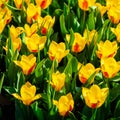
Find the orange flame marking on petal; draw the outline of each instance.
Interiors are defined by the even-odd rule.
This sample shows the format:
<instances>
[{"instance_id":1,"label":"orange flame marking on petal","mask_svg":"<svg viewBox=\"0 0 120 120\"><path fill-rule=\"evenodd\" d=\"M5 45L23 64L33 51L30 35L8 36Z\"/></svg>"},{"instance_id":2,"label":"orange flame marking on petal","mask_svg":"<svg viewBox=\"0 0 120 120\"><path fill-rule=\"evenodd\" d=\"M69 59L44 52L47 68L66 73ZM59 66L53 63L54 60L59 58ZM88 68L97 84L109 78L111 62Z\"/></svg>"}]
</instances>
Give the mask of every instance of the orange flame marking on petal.
<instances>
[{"instance_id":1,"label":"orange flame marking on petal","mask_svg":"<svg viewBox=\"0 0 120 120\"><path fill-rule=\"evenodd\" d=\"M43 0L40 5L41 8L44 9L46 4L46 0Z\"/></svg>"},{"instance_id":2,"label":"orange flame marking on petal","mask_svg":"<svg viewBox=\"0 0 120 120\"><path fill-rule=\"evenodd\" d=\"M87 9L88 7L88 2L85 0L84 1L82 5L84 9Z\"/></svg>"}]
</instances>

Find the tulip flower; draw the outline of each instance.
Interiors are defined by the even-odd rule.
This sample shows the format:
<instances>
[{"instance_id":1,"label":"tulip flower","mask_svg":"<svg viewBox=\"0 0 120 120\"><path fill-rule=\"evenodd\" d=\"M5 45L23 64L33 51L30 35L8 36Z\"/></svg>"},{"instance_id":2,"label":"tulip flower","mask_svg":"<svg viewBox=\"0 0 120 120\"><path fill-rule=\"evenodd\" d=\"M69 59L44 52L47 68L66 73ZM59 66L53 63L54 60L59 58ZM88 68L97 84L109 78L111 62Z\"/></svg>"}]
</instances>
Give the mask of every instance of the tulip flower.
<instances>
[{"instance_id":1,"label":"tulip flower","mask_svg":"<svg viewBox=\"0 0 120 120\"><path fill-rule=\"evenodd\" d=\"M90 89L83 87L82 89L82 93L83 97L85 100L86 105L91 108L98 108L102 106L106 99L108 94L109 90L108 88L104 88L100 89L98 85L92 85L90 88Z\"/></svg>"},{"instance_id":2,"label":"tulip flower","mask_svg":"<svg viewBox=\"0 0 120 120\"><path fill-rule=\"evenodd\" d=\"M35 0L36 4L42 8L40 9L45 9L49 7L49 6L52 2L52 0Z\"/></svg>"},{"instance_id":3,"label":"tulip flower","mask_svg":"<svg viewBox=\"0 0 120 120\"><path fill-rule=\"evenodd\" d=\"M99 70L99 68L94 69L96 68L90 63L85 64L87 65L83 65L79 71L78 76L79 74L79 81L80 79L81 83L84 83L82 84L86 83L90 76L94 74L96 71L96 74ZM94 75L90 83L93 83L94 79L95 76Z\"/></svg>"},{"instance_id":4,"label":"tulip flower","mask_svg":"<svg viewBox=\"0 0 120 120\"><path fill-rule=\"evenodd\" d=\"M65 73L60 73L58 70L56 73L52 73L52 81L50 82L52 86L56 91L60 91L64 85L65 83Z\"/></svg>"},{"instance_id":5,"label":"tulip flower","mask_svg":"<svg viewBox=\"0 0 120 120\"><path fill-rule=\"evenodd\" d=\"M80 8L85 11L88 11L89 9L89 7L94 6L94 5L96 1L97 0L78 0L78 4L79 8Z\"/></svg>"},{"instance_id":6,"label":"tulip flower","mask_svg":"<svg viewBox=\"0 0 120 120\"><path fill-rule=\"evenodd\" d=\"M35 95L36 93L36 86L30 84L32 83L28 82L27 82L23 85L22 86L20 90L20 95L16 93L11 94L17 99L22 101L24 103L22 104L29 105L34 101L40 98L42 96L39 94Z\"/></svg>"},{"instance_id":7,"label":"tulip flower","mask_svg":"<svg viewBox=\"0 0 120 120\"><path fill-rule=\"evenodd\" d=\"M46 34L50 29L51 28L53 27L55 21L55 17L52 18L50 15L46 15L44 18L40 17L37 22L38 22L39 27L41 31L42 36L43 35L47 35Z\"/></svg>"},{"instance_id":8,"label":"tulip flower","mask_svg":"<svg viewBox=\"0 0 120 120\"><path fill-rule=\"evenodd\" d=\"M115 75L119 72L120 68L120 60L119 62L115 62L117 61L113 58L105 58L107 59L102 59L101 62L101 70L104 76L104 77L109 78L113 78L115 76L117 76Z\"/></svg>"},{"instance_id":9,"label":"tulip flower","mask_svg":"<svg viewBox=\"0 0 120 120\"><path fill-rule=\"evenodd\" d=\"M118 42L120 42L120 23L119 23L116 28L111 28L111 30L116 36Z\"/></svg>"},{"instance_id":10,"label":"tulip flower","mask_svg":"<svg viewBox=\"0 0 120 120\"><path fill-rule=\"evenodd\" d=\"M118 49L117 42L115 41L112 42L108 40L104 41L106 42L100 41L98 45L98 50L96 51L97 57L101 59L102 58L114 57L116 54Z\"/></svg>"},{"instance_id":11,"label":"tulip flower","mask_svg":"<svg viewBox=\"0 0 120 120\"><path fill-rule=\"evenodd\" d=\"M68 95L61 96L59 100L58 101L54 100L53 99L53 104L57 106L59 113L61 116L65 116L68 115L69 112L73 110L74 106L74 101L71 93L66 94Z\"/></svg>"},{"instance_id":12,"label":"tulip flower","mask_svg":"<svg viewBox=\"0 0 120 120\"><path fill-rule=\"evenodd\" d=\"M36 62L36 57L32 54L31 54L28 56L22 55L21 60L22 61L14 61L14 63L20 67L21 67L22 70L25 75L29 75L32 71L33 73L34 68L35 70Z\"/></svg>"},{"instance_id":13,"label":"tulip flower","mask_svg":"<svg viewBox=\"0 0 120 120\"><path fill-rule=\"evenodd\" d=\"M38 51L43 49L46 42L47 38L46 36L39 36L38 34L34 34L30 37L25 37L25 41L28 49L29 49L30 52L38 52Z\"/></svg>"},{"instance_id":14,"label":"tulip flower","mask_svg":"<svg viewBox=\"0 0 120 120\"><path fill-rule=\"evenodd\" d=\"M90 44L93 40L94 42L92 43L96 44L96 39L97 41L98 34L96 30L88 31L90 30L85 29L84 33L83 34L83 35L86 39L87 45L91 45Z\"/></svg>"},{"instance_id":15,"label":"tulip flower","mask_svg":"<svg viewBox=\"0 0 120 120\"><path fill-rule=\"evenodd\" d=\"M48 52L49 58L53 61L55 58L58 62L62 62L61 61L69 52L69 50L65 50L66 48L65 47L65 43L62 42L60 43L59 44L54 41L52 41L49 47L49 51Z\"/></svg>"},{"instance_id":16,"label":"tulip flower","mask_svg":"<svg viewBox=\"0 0 120 120\"><path fill-rule=\"evenodd\" d=\"M76 52L77 53L83 51L83 49L84 49L86 44L86 40L84 36L83 38L79 33L74 33L74 40L72 46L72 52ZM70 35L68 33L66 36L67 41L69 42L70 40Z\"/></svg>"},{"instance_id":17,"label":"tulip flower","mask_svg":"<svg viewBox=\"0 0 120 120\"><path fill-rule=\"evenodd\" d=\"M37 23L35 23L30 26L27 24L24 25L25 31L27 37L30 37L37 32L38 27Z\"/></svg>"},{"instance_id":18,"label":"tulip flower","mask_svg":"<svg viewBox=\"0 0 120 120\"><path fill-rule=\"evenodd\" d=\"M26 11L27 15L27 22L30 24L32 24L32 21L37 21L41 14L41 10L39 6L36 6L32 3L30 3L30 5L29 3Z\"/></svg>"},{"instance_id":19,"label":"tulip flower","mask_svg":"<svg viewBox=\"0 0 120 120\"><path fill-rule=\"evenodd\" d=\"M14 0L15 5L19 10L22 6L22 1L24 0Z\"/></svg>"}]
</instances>

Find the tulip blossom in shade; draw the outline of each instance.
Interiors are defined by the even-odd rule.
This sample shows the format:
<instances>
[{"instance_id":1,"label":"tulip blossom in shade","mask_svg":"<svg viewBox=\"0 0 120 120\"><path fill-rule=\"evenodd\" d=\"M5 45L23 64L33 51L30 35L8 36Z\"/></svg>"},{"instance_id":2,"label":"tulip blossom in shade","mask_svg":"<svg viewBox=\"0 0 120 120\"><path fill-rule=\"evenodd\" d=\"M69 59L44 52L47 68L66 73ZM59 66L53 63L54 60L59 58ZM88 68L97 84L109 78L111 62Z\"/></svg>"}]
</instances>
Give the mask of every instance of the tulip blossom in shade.
<instances>
[{"instance_id":1,"label":"tulip blossom in shade","mask_svg":"<svg viewBox=\"0 0 120 120\"><path fill-rule=\"evenodd\" d=\"M82 49L84 49L86 44L86 40L84 36L83 38L80 33L74 33L74 40L72 46L72 52L78 53L82 51L84 50ZM70 41L70 35L68 34L66 34L66 39L69 43Z\"/></svg>"},{"instance_id":2,"label":"tulip blossom in shade","mask_svg":"<svg viewBox=\"0 0 120 120\"><path fill-rule=\"evenodd\" d=\"M54 100L53 99L53 104L57 106L59 113L61 116L65 116L69 114L69 112L73 110L74 106L74 101L71 93L66 94L68 95L64 95L60 97L58 101Z\"/></svg>"},{"instance_id":3,"label":"tulip blossom in shade","mask_svg":"<svg viewBox=\"0 0 120 120\"><path fill-rule=\"evenodd\" d=\"M38 27L37 23L34 23L30 26L27 24L24 25L25 32L27 37L30 37L37 32Z\"/></svg>"},{"instance_id":4,"label":"tulip blossom in shade","mask_svg":"<svg viewBox=\"0 0 120 120\"><path fill-rule=\"evenodd\" d=\"M35 0L36 4L42 8L40 9L45 9L49 7L49 6L52 2L52 0Z\"/></svg>"},{"instance_id":5,"label":"tulip blossom in shade","mask_svg":"<svg viewBox=\"0 0 120 120\"><path fill-rule=\"evenodd\" d=\"M31 54L28 56L22 55L21 60L22 61L14 61L14 63L20 67L21 67L22 70L25 75L29 75L32 71L33 73L34 68L35 70L36 62L36 57L32 54Z\"/></svg>"},{"instance_id":6,"label":"tulip blossom in shade","mask_svg":"<svg viewBox=\"0 0 120 120\"><path fill-rule=\"evenodd\" d=\"M78 0L78 4L79 8L80 8L85 11L88 11L89 9L89 7L94 6L94 5L96 1L97 0Z\"/></svg>"},{"instance_id":7,"label":"tulip blossom in shade","mask_svg":"<svg viewBox=\"0 0 120 120\"><path fill-rule=\"evenodd\" d=\"M52 86L56 91L60 91L64 85L65 83L65 73L60 73L58 70L56 73L52 73L52 81L50 83Z\"/></svg>"},{"instance_id":8,"label":"tulip blossom in shade","mask_svg":"<svg viewBox=\"0 0 120 120\"><path fill-rule=\"evenodd\" d=\"M19 10L22 6L22 4L23 0L14 0L15 5Z\"/></svg>"},{"instance_id":9,"label":"tulip blossom in shade","mask_svg":"<svg viewBox=\"0 0 120 120\"><path fill-rule=\"evenodd\" d=\"M79 81L80 79L81 83L85 84L83 83L86 83L90 76L94 74L95 72L98 73L99 69L99 68L94 69L96 68L90 63L85 64L87 65L82 65L81 69L80 69L78 74L79 76ZM93 83L94 79L95 76L94 75L90 83Z\"/></svg>"},{"instance_id":10,"label":"tulip blossom in shade","mask_svg":"<svg viewBox=\"0 0 120 120\"><path fill-rule=\"evenodd\" d=\"M62 43L57 43L54 41L52 41L49 47L48 55L49 57L52 61L56 59L59 63L69 52L69 50L64 50L66 49L65 44L66 43L60 42Z\"/></svg>"},{"instance_id":11,"label":"tulip blossom in shade","mask_svg":"<svg viewBox=\"0 0 120 120\"><path fill-rule=\"evenodd\" d=\"M108 40L104 41L106 42L100 41L98 45L98 50L96 51L97 57L101 59L104 58L114 57L116 54L118 49L117 42L115 41L112 42Z\"/></svg>"},{"instance_id":12,"label":"tulip blossom in shade","mask_svg":"<svg viewBox=\"0 0 120 120\"><path fill-rule=\"evenodd\" d=\"M120 69L120 60L119 62L115 62L117 61L113 58L107 58L105 59L101 59L101 70L104 76L104 77L109 78L114 78L112 77L116 76L117 72L118 73Z\"/></svg>"},{"instance_id":13,"label":"tulip blossom in shade","mask_svg":"<svg viewBox=\"0 0 120 120\"><path fill-rule=\"evenodd\" d=\"M116 28L111 28L111 30L115 35L117 39L118 42L120 42L120 23L119 23Z\"/></svg>"},{"instance_id":14,"label":"tulip blossom in shade","mask_svg":"<svg viewBox=\"0 0 120 120\"><path fill-rule=\"evenodd\" d=\"M27 22L30 24L32 24L33 21L37 21L41 14L41 8L40 7L36 5L36 6L32 3L30 3L30 5L29 3L26 11L27 17Z\"/></svg>"},{"instance_id":15,"label":"tulip blossom in shade","mask_svg":"<svg viewBox=\"0 0 120 120\"><path fill-rule=\"evenodd\" d=\"M102 106L106 99L108 95L109 89L108 88L104 88L100 89L101 88L97 85L92 85L90 88L90 89L83 87L82 88L82 93L83 97L85 100L86 105L91 108L98 108Z\"/></svg>"},{"instance_id":16,"label":"tulip blossom in shade","mask_svg":"<svg viewBox=\"0 0 120 120\"><path fill-rule=\"evenodd\" d=\"M17 99L22 101L24 103L22 104L29 105L34 101L40 98L42 96L39 94L36 95L36 86L30 84L32 83L29 82L27 82L23 85L22 86L20 90L20 95L16 93L11 94Z\"/></svg>"},{"instance_id":17,"label":"tulip blossom in shade","mask_svg":"<svg viewBox=\"0 0 120 120\"><path fill-rule=\"evenodd\" d=\"M38 25L40 29L42 35L46 35L47 33L50 29L51 28L52 28L55 22L55 17L52 18L50 15L46 15L45 17L39 17L38 22L37 20L38 24Z\"/></svg>"},{"instance_id":18,"label":"tulip blossom in shade","mask_svg":"<svg viewBox=\"0 0 120 120\"><path fill-rule=\"evenodd\" d=\"M95 30L90 31L86 29L85 30L83 34L84 38L85 37L87 45L90 45L93 40L94 42L92 43L96 44L96 41L98 36L98 32Z\"/></svg>"},{"instance_id":19,"label":"tulip blossom in shade","mask_svg":"<svg viewBox=\"0 0 120 120\"><path fill-rule=\"evenodd\" d=\"M30 52L38 52L38 51L43 49L46 42L47 38L46 36L39 36L38 34L34 34L30 37L25 37L25 41L28 49L29 49Z\"/></svg>"}]
</instances>

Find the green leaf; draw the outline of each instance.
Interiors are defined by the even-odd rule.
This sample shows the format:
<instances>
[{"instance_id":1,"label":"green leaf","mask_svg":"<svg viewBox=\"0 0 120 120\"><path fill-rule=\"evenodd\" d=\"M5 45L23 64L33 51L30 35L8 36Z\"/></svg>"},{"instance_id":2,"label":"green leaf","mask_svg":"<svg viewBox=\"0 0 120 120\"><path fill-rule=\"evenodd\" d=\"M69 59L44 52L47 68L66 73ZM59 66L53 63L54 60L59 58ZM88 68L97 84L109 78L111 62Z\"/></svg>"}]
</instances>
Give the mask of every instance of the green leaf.
<instances>
[{"instance_id":1,"label":"green leaf","mask_svg":"<svg viewBox=\"0 0 120 120\"><path fill-rule=\"evenodd\" d=\"M0 94L2 89L4 79L4 75L5 77L4 73L1 73L0 76L2 75L1 79L0 80Z\"/></svg>"},{"instance_id":2,"label":"green leaf","mask_svg":"<svg viewBox=\"0 0 120 120\"><path fill-rule=\"evenodd\" d=\"M10 94L16 93L16 89L12 87L8 86L4 86L3 88L6 89L4 90Z\"/></svg>"},{"instance_id":3,"label":"green leaf","mask_svg":"<svg viewBox=\"0 0 120 120\"><path fill-rule=\"evenodd\" d=\"M120 99L117 103L116 108L115 106L114 116L116 117L120 117L120 112L119 114L120 108Z\"/></svg>"}]
</instances>

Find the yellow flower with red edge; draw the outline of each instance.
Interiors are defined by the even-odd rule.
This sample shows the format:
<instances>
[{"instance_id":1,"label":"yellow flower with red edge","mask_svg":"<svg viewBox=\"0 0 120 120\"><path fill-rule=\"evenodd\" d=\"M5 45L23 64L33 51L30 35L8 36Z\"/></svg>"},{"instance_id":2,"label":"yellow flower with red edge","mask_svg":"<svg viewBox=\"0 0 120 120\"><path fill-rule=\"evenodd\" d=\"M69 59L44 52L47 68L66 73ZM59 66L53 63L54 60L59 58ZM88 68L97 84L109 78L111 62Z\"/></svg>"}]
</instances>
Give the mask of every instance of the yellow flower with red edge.
<instances>
[{"instance_id":1,"label":"yellow flower with red edge","mask_svg":"<svg viewBox=\"0 0 120 120\"><path fill-rule=\"evenodd\" d=\"M28 49L29 49L30 52L38 52L38 51L43 49L45 45L47 38L46 36L39 36L39 35L35 33L36 34L34 34L30 37L25 37L25 41Z\"/></svg>"},{"instance_id":2,"label":"yellow flower with red edge","mask_svg":"<svg viewBox=\"0 0 120 120\"><path fill-rule=\"evenodd\" d=\"M113 78L115 76L117 76L115 75L119 72L120 68L120 61L118 62L113 58L107 58L105 59L101 59L101 70L103 74L104 77L107 78Z\"/></svg>"},{"instance_id":3,"label":"yellow flower with red edge","mask_svg":"<svg viewBox=\"0 0 120 120\"><path fill-rule=\"evenodd\" d=\"M21 9L23 0L14 0L15 6L19 9Z\"/></svg>"},{"instance_id":4,"label":"yellow flower with red edge","mask_svg":"<svg viewBox=\"0 0 120 120\"><path fill-rule=\"evenodd\" d=\"M99 68L95 68L91 63L87 63L86 65L82 65L79 71L78 76L79 74L79 81L80 79L81 83L83 83L83 84L87 82L87 81L90 77L92 75L95 73L96 74L99 70ZM91 83L93 83L95 75L94 75L90 82Z\"/></svg>"},{"instance_id":5,"label":"yellow flower with red edge","mask_svg":"<svg viewBox=\"0 0 120 120\"><path fill-rule=\"evenodd\" d=\"M14 62L17 66L21 67L22 70L25 75L29 75L30 74L34 71L36 64L36 57L32 54L28 55L30 56L22 55L21 60L22 61L14 61Z\"/></svg>"},{"instance_id":6,"label":"yellow flower with red edge","mask_svg":"<svg viewBox=\"0 0 120 120\"><path fill-rule=\"evenodd\" d=\"M85 11L88 11L89 9L89 7L94 6L96 1L97 0L78 0L78 4L79 8L80 8Z\"/></svg>"},{"instance_id":7,"label":"yellow flower with red edge","mask_svg":"<svg viewBox=\"0 0 120 120\"><path fill-rule=\"evenodd\" d=\"M56 41L52 41L50 44L48 52L48 55L49 57L52 61L56 59L59 63L69 52L69 50L66 50L65 43L62 42L58 43L54 42Z\"/></svg>"},{"instance_id":8,"label":"yellow flower with red edge","mask_svg":"<svg viewBox=\"0 0 120 120\"><path fill-rule=\"evenodd\" d=\"M84 49L86 44L86 40L84 36L83 38L80 33L74 33L74 40L72 46L72 52L76 52L77 53L83 51L83 49ZM70 40L70 35L68 34L66 34L66 38L69 43Z\"/></svg>"},{"instance_id":9,"label":"yellow flower with red edge","mask_svg":"<svg viewBox=\"0 0 120 120\"><path fill-rule=\"evenodd\" d=\"M60 91L63 87L65 83L65 73L60 73L58 70L56 73L52 73L52 81L50 83L52 86L56 91Z\"/></svg>"},{"instance_id":10,"label":"yellow flower with red edge","mask_svg":"<svg viewBox=\"0 0 120 120\"><path fill-rule=\"evenodd\" d=\"M101 88L97 85L93 85L89 88L91 89L85 88L87 87L82 87L82 93L83 97L85 100L86 105L91 108L98 108L102 106L106 99L108 95L109 91L109 89L108 88L104 88L100 89Z\"/></svg>"},{"instance_id":11,"label":"yellow flower with red edge","mask_svg":"<svg viewBox=\"0 0 120 120\"><path fill-rule=\"evenodd\" d=\"M95 43L96 45L96 41L98 36L98 32L95 30L90 31L86 29L85 30L83 34L83 35L86 39L87 45L90 45L93 40L94 45Z\"/></svg>"},{"instance_id":12,"label":"yellow flower with red edge","mask_svg":"<svg viewBox=\"0 0 120 120\"><path fill-rule=\"evenodd\" d=\"M41 14L41 8L39 6L32 4L34 3L29 3L26 11L27 17L27 22L30 24L32 24L33 21L37 21Z\"/></svg>"},{"instance_id":13,"label":"yellow flower with red edge","mask_svg":"<svg viewBox=\"0 0 120 120\"><path fill-rule=\"evenodd\" d=\"M69 114L69 112L73 110L74 106L74 101L71 93L66 94L68 95L64 95L60 97L58 101L54 100L53 99L53 104L57 106L59 113L61 116L65 116Z\"/></svg>"},{"instance_id":14,"label":"yellow flower with red edge","mask_svg":"<svg viewBox=\"0 0 120 120\"><path fill-rule=\"evenodd\" d=\"M52 0L35 0L36 4L42 8L40 9L45 9L49 7L49 6L52 2Z\"/></svg>"},{"instance_id":15,"label":"yellow flower with red edge","mask_svg":"<svg viewBox=\"0 0 120 120\"><path fill-rule=\"evenodd\" d=\"M111 30L115 35L117 39L118 42L120 42L120 23L119 23L116 28L111 28Z\"/></svg>"},{"instance_id":16,"label":"yellow flower with red edge","mask_svg":"<svg viewBox=\"0 0 120 120\"><path fill-rule=\"evenodd\" d=\"M40 29L42 35L46 35L47 33L50 29L51 28L53 27L55 21L55 17L52 18L50 15L46 15L43 19L43 17L39 17L38 22L37 20L38 24L38 25Z\"/></svg>"},{"instance_id":17,"label":"yellow flower with red edge","mask_svg":"<svg viewBox=\"0 0 120 120\"><path fill-rule=\"evenodd\" d=\"M20 90L20 95L17 93L13 93L12 95L17 99L22 101L24 103L22 104L29 105L33 102L41 97L41 95L40 94L36 94L36 86L33 85L29 82L27 82L23 85L22 86Z\"/></svg>"},{"instance_id":18,"label":"yellow flower with red edge","mask_svg":"<svg viewBox=\"0 0 120 120\"><path fill-rule=\"evenodd\" d=\"M104 41L106 42L100 41L98 45L98 50L96 51L97 57L101 59L102 58L114 57L116 54L118 49L117 42L115 41L112 42L108 40Z\"/></svg>"}]
</instances>

